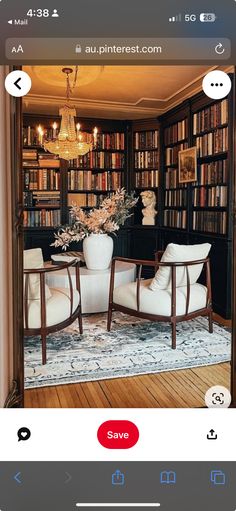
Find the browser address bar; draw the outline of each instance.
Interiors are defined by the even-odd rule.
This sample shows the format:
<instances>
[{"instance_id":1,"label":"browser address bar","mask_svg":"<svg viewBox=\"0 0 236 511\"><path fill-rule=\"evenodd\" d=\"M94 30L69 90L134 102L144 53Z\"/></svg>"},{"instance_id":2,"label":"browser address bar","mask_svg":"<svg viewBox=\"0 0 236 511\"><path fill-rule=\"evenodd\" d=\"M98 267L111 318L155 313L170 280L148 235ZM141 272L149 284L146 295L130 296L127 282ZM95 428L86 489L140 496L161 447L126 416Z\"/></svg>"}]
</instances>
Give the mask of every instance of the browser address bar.
<instances>
[{"instance_id":1,"label":"browser address bar","mask_svg":"<svg viewBox=\"0 0 236 511\"><path fill-rule=\"evenodd\" d=\"M6 46L5 50L7 59L17 61L51 61L74 60L91 62L98 61L118 61L116 62L143 61L184 60L192 61L195 60L207 61L205 60L215 60L219 61L229 59L231 55L231 44L229 39L225 38L124 38L33 38L25 38L8 38L6 41Z\"/></svg>"}]
</instances>

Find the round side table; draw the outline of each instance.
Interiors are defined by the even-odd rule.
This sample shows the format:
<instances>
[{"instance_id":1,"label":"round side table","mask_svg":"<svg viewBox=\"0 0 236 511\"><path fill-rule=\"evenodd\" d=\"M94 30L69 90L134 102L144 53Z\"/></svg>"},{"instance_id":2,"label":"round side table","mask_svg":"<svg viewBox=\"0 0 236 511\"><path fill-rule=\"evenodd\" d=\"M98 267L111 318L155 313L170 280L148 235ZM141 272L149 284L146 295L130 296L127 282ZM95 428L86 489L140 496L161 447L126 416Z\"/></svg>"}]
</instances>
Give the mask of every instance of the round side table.
<instances>
[{"instance_id":1,"label":"round side table","mask_svg":"<svg viewBox=\"0 0 236 511\"><path fill-rule=\"evenodd\" d=\"M80 267L80 278L82 306L82 313L91 313L106 312L108 309L109 291L110 281L110 268L106 270L89 270L85 267ZM135 281L136 277L136 265L119 261L116 262L115 283L115 287ZM55 274L48 274L46 280L49 287L56 288L68 288L69 286L68 278L66 270L56 271ZM75 269L71 268L72 285L75 286Z\"/></svg>"}]
</instances>

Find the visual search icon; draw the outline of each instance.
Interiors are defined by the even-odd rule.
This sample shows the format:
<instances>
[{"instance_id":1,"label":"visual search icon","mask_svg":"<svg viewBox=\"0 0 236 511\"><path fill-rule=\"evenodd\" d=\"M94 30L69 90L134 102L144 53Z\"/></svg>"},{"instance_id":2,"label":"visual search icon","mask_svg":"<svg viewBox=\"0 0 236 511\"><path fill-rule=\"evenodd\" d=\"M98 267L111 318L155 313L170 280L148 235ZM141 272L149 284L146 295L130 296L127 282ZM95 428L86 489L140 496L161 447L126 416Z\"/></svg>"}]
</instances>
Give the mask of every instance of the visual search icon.
<instances>
[{"instance_id":1,"label":"visual search icon","mask_svg":"<svg viewBox=\"0 0 236 511\"><path fill-rule=\"evenodd\" d=\"M230 406L231 400L231 395L229 391L226 387L222 386L214 386L209 389L208 390L205 395L205 402L207 407L210 408L227 408Z\"/></svg>"},{"instance_id":2,"label":"visual search icon","mask_svg":"<svg viewBox=\"0 0 236 511\"><path fill-rule=\"evenodd\" d=\"M228 95L232 87L232 83L230 78L227 73L219 70L215 70L208 73L204 78L202 83L202 87L204 92L209 98L214 99L222 99Z\"/></svg>"}]
</instances>

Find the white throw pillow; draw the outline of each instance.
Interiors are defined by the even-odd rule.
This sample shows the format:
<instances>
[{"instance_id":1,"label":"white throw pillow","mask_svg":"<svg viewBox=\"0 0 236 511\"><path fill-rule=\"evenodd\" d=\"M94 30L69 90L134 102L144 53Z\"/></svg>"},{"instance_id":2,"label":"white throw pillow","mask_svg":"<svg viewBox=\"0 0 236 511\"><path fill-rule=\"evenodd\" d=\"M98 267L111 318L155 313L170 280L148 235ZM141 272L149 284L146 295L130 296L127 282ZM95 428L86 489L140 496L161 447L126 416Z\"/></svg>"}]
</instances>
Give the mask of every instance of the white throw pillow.
<instances>
[{"instance_id":1,"label":"white throw pillow","mask_svg":"<svg viewBox=\"0 0 236 511\"><path fill-rule=\"evenodd\" d=\"M41 248L36 248L34 249L24 250L24 269L37 269L44 268L44 264L42 252ZM28 300L40 300L40 276L36 274L30 274L28 281ZM45 284L45 295L47 300L51 297L51 293L49 288L47 284ZM24 292L25 290L25 276L24 277Z\"/></svg>"},{"instance_id":2,"label":"white throw pillow","mask_svg":"<svg viewBox=\"0 0 236 511\"><path fill-rule=\"evenodd\" d=\"M211 246L209 243L190 245L182 245L171 243L169 243L161 259L161 262L183 262L204 259L208 256ZM160 267L157 271L149 287L153 291L160 289L166 289L171 288L171 267ZM187 286L187 272L185 267L176 268L176 287ZM190 284L196 283L201 273L203 266L203 264L188 266L190 282Z\"/></svg>"}]
</instances>

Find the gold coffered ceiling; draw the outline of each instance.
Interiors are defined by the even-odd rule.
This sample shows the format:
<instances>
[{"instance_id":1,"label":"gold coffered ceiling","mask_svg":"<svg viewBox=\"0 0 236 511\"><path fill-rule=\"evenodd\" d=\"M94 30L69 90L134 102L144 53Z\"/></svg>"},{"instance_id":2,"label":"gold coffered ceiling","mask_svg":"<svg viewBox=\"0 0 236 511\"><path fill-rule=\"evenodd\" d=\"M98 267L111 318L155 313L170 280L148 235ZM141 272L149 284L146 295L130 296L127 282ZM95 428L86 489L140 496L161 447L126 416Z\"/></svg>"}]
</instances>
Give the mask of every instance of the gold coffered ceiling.
<instances>
[{"instance_id":1,"label":"gold coffered ceiling","mask_svg":"<svg viewBox=\"0 0 236 511\"><path fill-rule=\"evenodd\" d=\"M210 69L204 66L81 66L79 70L79 81L73 95L73 100L80 117L88 117L126 119L134 119L154 117L163 113L200 89L203 75ZM58 114L58 108L62 105L65 95L65 80L61 70L63 66L24 66L23 68L32 78L32 88L30 92L24 99L24 112L33 113Z\"/></svg>"}]
</instances>

